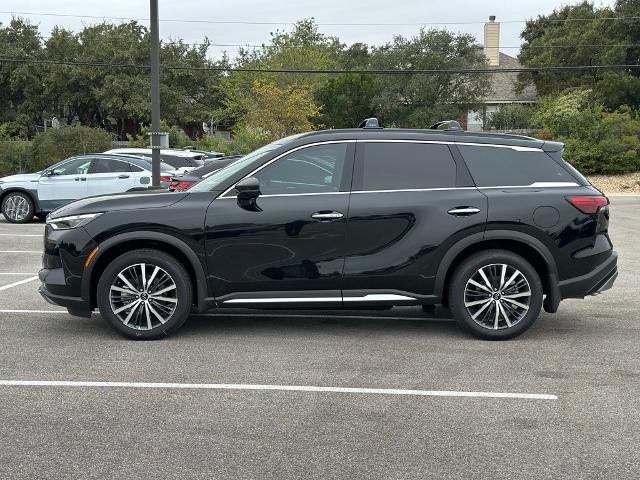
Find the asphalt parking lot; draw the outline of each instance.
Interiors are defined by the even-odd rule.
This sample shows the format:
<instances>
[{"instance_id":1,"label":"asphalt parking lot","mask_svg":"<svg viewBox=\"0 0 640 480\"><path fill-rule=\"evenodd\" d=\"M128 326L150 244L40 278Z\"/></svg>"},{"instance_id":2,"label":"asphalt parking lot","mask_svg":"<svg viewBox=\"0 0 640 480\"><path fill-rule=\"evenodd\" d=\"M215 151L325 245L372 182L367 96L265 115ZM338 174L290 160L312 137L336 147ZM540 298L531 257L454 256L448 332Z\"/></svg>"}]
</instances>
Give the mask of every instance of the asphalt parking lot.
<instances>
[{"instance_id":1,"label":"asphalt parking lot","mask_svg":"<svg viewBox=\"0 0 640 480\"><path fill-rule=\"evenodd\" d=\"M557 315L545 314L525 335L507 342L485 342L468 337L448 318L426 318L418 308L399 308L384 312L281 312L221 311L192 317L174 336L157 342L130 342L111 331L96 312L91 319L75 318L43 301L37 293L43 223L14 226L0 219L0 478L306 478L391 478L637 478L640 474L640 197L613 197L610 234L620 255L620 275L613 289L600 296L563 302ZM535 394L533 398L476 395L472 392ZM333 387L326 391L310 388L287 391L286 386ZM421 390L429 394L401 394L400 390ZM46 382L121 382L99 384Z\"/></svg>"}]
</instances>

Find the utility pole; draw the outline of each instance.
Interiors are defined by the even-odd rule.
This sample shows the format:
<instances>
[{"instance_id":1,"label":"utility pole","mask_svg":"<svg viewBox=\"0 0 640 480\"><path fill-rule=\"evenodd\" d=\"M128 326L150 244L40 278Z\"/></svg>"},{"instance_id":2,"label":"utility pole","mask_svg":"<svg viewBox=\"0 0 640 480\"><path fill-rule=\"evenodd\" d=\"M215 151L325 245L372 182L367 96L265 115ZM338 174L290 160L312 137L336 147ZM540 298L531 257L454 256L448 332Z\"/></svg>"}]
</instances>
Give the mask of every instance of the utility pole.
<instances>
[{"instance_id":1,"label":"utility pole","mask_svg":"<svg viewBox=\"0 0 640 480\"><path fill-rule=\"evenodd\" d=\"M152 151L152 186L156 187L160 187L160 150L161 146L160 117L160 53L159 30L158 0L150 0L150 54L151 76L151 108L152 126L150 134L151 147Z\"/></svg>"}]
</instances>

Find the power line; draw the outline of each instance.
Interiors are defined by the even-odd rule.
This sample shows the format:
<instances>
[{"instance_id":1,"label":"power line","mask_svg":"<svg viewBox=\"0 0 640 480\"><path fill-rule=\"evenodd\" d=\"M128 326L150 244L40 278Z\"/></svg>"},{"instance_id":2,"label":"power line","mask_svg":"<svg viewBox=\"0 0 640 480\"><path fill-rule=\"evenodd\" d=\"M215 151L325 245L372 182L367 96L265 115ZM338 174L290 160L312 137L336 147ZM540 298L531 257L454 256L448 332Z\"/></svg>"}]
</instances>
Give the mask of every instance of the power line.
<instances>
[{"instance_id":1,"label":"power line","mask_svg":"<svg viewBox=\"0 0 640 480\"><path fill-rule=\"evenodd\" d=\"M640 65L620 64L607 65L558 66L544 67L518 67L497 69L493 68L464 68L442 69L419 69L407 70L385 69L354 70L340 69L289 69L281 68L271 69L244 67L235 67L213 66L202 67L167 65L162 66L163 70L199 71L208 71L221 73L228 72L273 73L302 74L362 74L385 75L410 75L433 74L488 74L505 73L587 71L616 70L640 70ZM0 57L0 63L15 63L49 65L82 66L116 68L149 69L149 64L116 63L85 61L53 60L43 60L28 58L16 58Z\"/></svg>"},{"instance_id":2,"label":"power line","mask_svg":"<svg viewBox=\"0 0 640 480\"><path fill-rule=\"evenodd\" d=\"M397 23L355 22L340 22L316 23L320 26L416 26L459 25L464 25L485 24L486 20L481 21L455 21L433 22L415 22L409 23L401 22ZM253 21L229 20L184 19L166 18L160 20L160 22L183 23L216 24L266 25L293 25L297 22L285 21ZM68 14L36 12L4 11L0 11L0 14L22 15L29 16L41 16L82 18L98 20L143 21L149 21L149 18L141 18ZM624 16L622 17L578 18L553 19L545 18L544 21L555 23L572 22L603 21L633 21L640 20L640 16ZM503 20L498 23L525 23L530 20L524 19Z\"/></svg>"}]
</instances>

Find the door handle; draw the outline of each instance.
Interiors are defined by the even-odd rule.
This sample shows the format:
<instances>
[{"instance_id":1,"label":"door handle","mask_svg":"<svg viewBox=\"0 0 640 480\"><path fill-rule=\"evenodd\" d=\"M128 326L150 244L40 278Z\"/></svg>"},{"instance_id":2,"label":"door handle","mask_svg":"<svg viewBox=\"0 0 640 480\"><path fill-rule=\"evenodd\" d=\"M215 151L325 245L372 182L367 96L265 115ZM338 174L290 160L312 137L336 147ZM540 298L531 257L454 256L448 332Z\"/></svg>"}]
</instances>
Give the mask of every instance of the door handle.
<instances>
[{"instance_id":1,"label":"door handle","mask_svg":"<svg viewBox=\"0 0 640 480\"><path fill-rule=\"evenodd\" d=\"M130 175L126 174L122 174L118 176L118 179L126 179L130 177Z\"/></svg>"},{"instance_id":2,"label":"door handle","mask_svg":"<svg viewBox=\"0 0 640 480\"><path fill-rule=\"evenodd\" d=\"M76 181L80 181L80 178L79 177L75 177L74 181L75 180Z\"/></svg>"},{"instance_id":3,"label":"door handle","mask_svg":"<svg viewBox=\"0 0 640 480\"><path fill-rule=\"evenodd\" d=\"M82 177L81 176L80 181L86 181L86 177Z\"/></svg>"},{"instance_id":4,"label":"door handle","mask_svg":"<svg viewBox=\"0 0 640 480\"><path fill-rule=\"evenodd\" d=\"M321 211L313 214L311 216L313 219L321 221L332 221L337 220L343 217L343 213L332 211L333 212Z\"/></svg>"},{"instance_id":5,"label":"door handle","mask_svg":"<svg viewBox=\"0 0 640 480\"><path fill-rule=\"evenodd\" d=\"M476 214L480 212L481 210L475 207L466 206L464 207L457 207L450 209L447 213L451 215L458 216L467 216Z\"/></svg>"}]
</instances>

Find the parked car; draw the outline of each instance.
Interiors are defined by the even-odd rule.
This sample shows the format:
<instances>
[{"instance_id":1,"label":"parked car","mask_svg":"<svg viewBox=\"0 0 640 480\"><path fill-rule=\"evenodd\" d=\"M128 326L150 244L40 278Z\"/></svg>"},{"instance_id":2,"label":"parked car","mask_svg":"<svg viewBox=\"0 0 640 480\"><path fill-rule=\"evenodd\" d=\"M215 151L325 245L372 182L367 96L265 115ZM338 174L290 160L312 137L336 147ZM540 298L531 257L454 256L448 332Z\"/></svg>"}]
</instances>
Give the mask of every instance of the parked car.
<instances>
[{"instance_id":1,"label":"parked car","mask_svg":"<svg viewBox=\"0 0 640 480\"><path fill-rule=\"evenodd\" d=\"M215 307L286 308L358 308L445 304L463 328L483 339L507 339L523 333L533 324L542 308L555 313L562 299L584 297L609 289L617 277L617 257L608 234L609 208L607 198L562 158L563 144L520 136L461 132L453 125L444 130L381 129L372 118L362 128L313 132L285 138L264 147L219 170L185 192L105 196L73 202L49 214L45 232L41 293L49 302L66 307L72 315L88 316L95 307L115 330L134 339L161 338L181 327L193 308L201 312Z\"/></svg>"},{"instance_id":2,"label":"parked car","mask_svg":"<svg viewBox=\"0 0 640 480\"><path fill-rule=\"evenodd\" d=\"M68 158L42 171L34 173L12 175L0 179L0 204L3 215L10 223L29 223L35 216L43 217L49 212L68 202L90 196L146 189L151 186L151 163L146 159L130 156L102 154L87 154ZM169 184L172 175L178 173L168 165L161 164L161 185L166 188Z\"/></svg>"},{"instance_id":3,"label":"parked car","mask_svg":"<svg viewBox=\"0 0 640 480\"><path fill-rule=\"evenodd\" d=\"M224 167L232 163L242 157L241 155L236 155L208 161L202 166L183 174L171 178L171 182L169 186L169 191L178 191L185 190Z\"/></svg>"},{"instance_id":4,"label":"parked car","mask_svg":"<svg viewBox=\"0 0 640 480\"><path fill-rule=\"evenodd\" d=\"M176 171L183 173L203 165L205 157L203 154L189 151L185 151L177 149L160 149L160 155L161 161L169 165ZM151 161L152 155L152 148L117 148L104 152L110 154L116 154L133 155L145 158Z\"/></svg>"},{"instance_id":5,"label":"parked car","mask_svg":"<svg viewBox=\"0 0 640 480\"><path fill-rule=\"evenodd\" d=\"M225 154L221 152L211 151L207 151L195 149L192 147L185 147L181 148L174 148L173 150L183 151L196 154L201 155L205 163L212 160L219 159L225 157Z\"/></svg>"}]
</instances>

